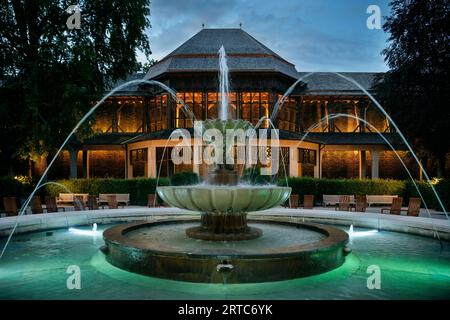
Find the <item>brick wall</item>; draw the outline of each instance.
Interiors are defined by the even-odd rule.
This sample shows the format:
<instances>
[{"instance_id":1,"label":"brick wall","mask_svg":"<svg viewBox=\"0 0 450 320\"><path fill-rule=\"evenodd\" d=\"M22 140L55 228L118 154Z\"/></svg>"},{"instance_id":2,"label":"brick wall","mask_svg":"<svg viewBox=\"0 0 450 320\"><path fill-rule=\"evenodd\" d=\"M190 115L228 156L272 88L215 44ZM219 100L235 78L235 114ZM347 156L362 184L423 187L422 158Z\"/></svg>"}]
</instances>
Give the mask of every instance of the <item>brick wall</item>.
<instances>
[{"instance_id":1,"label":"brick wall","mask_svg":"<svg viewBox=\"0 0 450 320\"><path fill-rule=\"evenodd\" d=\"M380 165L379 174L380 178L408 179L410 178L400 161L396 155L393 151L385 151L380 153ZM415 179L419 179L419 168L413 157L404 151L397 151L399 155L405 164L408 168L411 174Z\"/></svg>"},{"instance_id":2,"label":"brick wall","mask_svg":"<svg viewBox=\"0 0 450 320\"><path fill-rule=\"evenodd\" d=\"M112 177L125 178L125 156L124 151L120 150L110 150L106 151L102 150L95 150L89 152L90 177Z\"/></svg>"},{"instance_id":3,"label":"brick wall","mask_svg":"<svg viewBox=\"0 0 450 320\"><path fill-rule=\"evenodd\" d=\"M48 174L49 180L64 179L68 179L70 176L70 156L69 151L63 150L55 162L52 168L50 169ZM82 151L79 151L77 157L77 168L78 178L82 178L83 176L82 155ZM48 158L48 162L50 162L52 158Z\"/></svg>"},{"instance_id":4,"label":"brick wall","mask_svg":"<svg viewBox=\"0 0 450 320\"><path fill-rule=\"evenodd\" d=\"M323 153L322 172L322 176L325 178L338 178L342 177L349 178L357 178L359 175L359 156L357 151L326 151ZM393 151L384 151L379 153L379 177L382 178L405 179L409 179L409 176L398 158ZM415 179L419 179L419 168L413 157L406 152L402 151L397 152ZM371 153L366 150L366 177L371 178Z\"/></svg>"},{"instance_id":5,"label":"brick wall","mask_svg":"<svg viewBox=\"0 0 450 320\"><path fill-rule=\"evenodd\" d=\"M358 162L359 160L358 153L353 151L324 151L322 159L322 178L358 178L358 173L359 167Z\"/></svg>"}]
</instances>

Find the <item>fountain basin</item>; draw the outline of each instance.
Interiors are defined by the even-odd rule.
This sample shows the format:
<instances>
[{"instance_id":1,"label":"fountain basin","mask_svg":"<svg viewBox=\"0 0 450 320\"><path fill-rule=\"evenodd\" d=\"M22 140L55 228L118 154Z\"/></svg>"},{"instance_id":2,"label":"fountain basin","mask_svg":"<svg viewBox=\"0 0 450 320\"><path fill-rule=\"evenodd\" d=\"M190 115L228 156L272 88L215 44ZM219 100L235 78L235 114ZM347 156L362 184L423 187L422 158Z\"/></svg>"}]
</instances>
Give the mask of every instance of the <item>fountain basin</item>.
<instances>
[{"instance_id":1,"label":"fountain basin","mask_svg":"<svg viewBox=\"0 0 450 320\"><path fill-rule=\"evenodd\" d=\"M207 213L242 213L269 209L284 203L288 198L291 192L291 187L269 186L250 186L240 185L236 186L216 185L189 185L187 186L166 186L157 188L158 195L166 202L173 206L178 208Z\"/></svg>"},{"instance_id":2,"label":"fountain basin","mask_svg":"<svg viewBox=\"0 0 450 320\"><path fill-rule=\"evenodd\" d=\"M276 281L302 277L325 272L342 265L345 259L345 246L348 240L347 232L332 227L306 223L280 222L265 220L260 221L254 220L249 221L264 230L264 236L257 240L230 242L201 241L188 238L178 230L199 221L195 219L184 219L142 223L133 223L116 226L106 230L103 235L106 246L103 251L108 262L115 266L135 273L162 278L193 282L222 283L226 275L226 283L247 283ZM218 266L228 266L223 274L224 269ZM280 242L280 237L289 240ZM157 231L152 236L152 230Z\"/></svg>"}]
</instances>

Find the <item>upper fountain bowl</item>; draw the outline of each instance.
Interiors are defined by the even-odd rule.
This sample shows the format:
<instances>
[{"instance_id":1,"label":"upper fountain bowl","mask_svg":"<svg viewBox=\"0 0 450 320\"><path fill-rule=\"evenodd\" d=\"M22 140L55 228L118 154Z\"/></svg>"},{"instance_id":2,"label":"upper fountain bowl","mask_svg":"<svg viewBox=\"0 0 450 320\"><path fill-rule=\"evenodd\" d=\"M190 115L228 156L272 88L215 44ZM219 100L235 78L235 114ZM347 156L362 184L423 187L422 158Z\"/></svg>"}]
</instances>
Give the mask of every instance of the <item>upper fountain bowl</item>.
<instances>
[{"instance_id":1,"label":"upper fountain bowl","mask_svg":"<svg viewBox=\"0 0 450 320\"><path fill-rule=\"evenodd\" d=\"M157 187L157 194L166 202L173 206L178 208L207 213L242 213L270 209L283 203L289 198L291 191L291 187L283 187L271 185L257 186L244 185L230 186L202 185L189 185L185 186L173 186Z\"/></svg>"}]
</instances>

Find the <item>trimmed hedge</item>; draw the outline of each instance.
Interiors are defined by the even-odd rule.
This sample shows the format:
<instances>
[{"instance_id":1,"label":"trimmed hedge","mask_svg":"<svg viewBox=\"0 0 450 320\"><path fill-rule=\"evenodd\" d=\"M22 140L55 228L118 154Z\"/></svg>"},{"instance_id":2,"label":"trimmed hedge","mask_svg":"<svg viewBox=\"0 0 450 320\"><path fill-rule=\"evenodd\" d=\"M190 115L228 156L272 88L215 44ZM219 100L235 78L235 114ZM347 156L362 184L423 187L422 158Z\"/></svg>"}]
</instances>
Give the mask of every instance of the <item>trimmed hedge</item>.
<instances>
[{"instance_id":1,"label":"trimmed hedge","mask_svg":"<svg viewBox=\"0 0 450 320\"><path fill-rule=\"evenodd\" d=\"M410 197L419 197L418 193L412 181L407 181L383 179L365 179L361 180L355 179L319 179L307 177L290 177L287 182L295 194L299 194L301 198L306 194L313 194L316 202L322 202L322 194L352 194L356 195L371 194L381 194L398 195L404 198L406 206ZM62 192L85 193L96 195L103 193L130 193L130 203L134 205L147 205L147 194L155 193L156 179L138 178L136 179L77 179L56 181L65 186L66 190L56 185L49 185L45 187L46 194L57 196ZM0 181L0 197L13 196L22 199L26 198L31 192L34 185L32 182L20 182L12 177L2 177ZM428 183L415 181L428 207L441 211L442 210ZM448 212L450 207L450 180L440 180L435 187ZM191 173L181 173L171 177L172 185L192 184L199 180L198 175ZM266 182L260 180L258 173L246 172L248 180L258 183ZM161 178L158 185L169 185L169 179ZM280 185L285 185L284 179L280 182ZM3 205L3 201L0 201L0 209ZM43 195L43 190L37 194Z\"/></svg>"},{"instance_id":2,"label":"trimmed hedge","mask_svg":"<svg viewBox=\"0 0 450 320\"><path fill-rule=\"evenodd\" d=\"M306 194L313 194L316 202L322 202L322 198L323 194L331 194L337 195L341 194L356 195L397 195L404 198L404 205L407 205L410 197L419 197L417 190L412 181L408 181L385 179L319 179L307 177L290 177L287 182L292 189L292 193L299 194L301 199ZM429 184L425 182L415 181L418 188L428 207L441 211L442 210ZM450 182L447 180L441 180L435 187L446 207L447 211L450 206ZM284 181L280 181L280 185L284 185Z\"/></svg>"},{"instance_id":3,"label":"trimmed hedge","mask_svg":"<svg viewBox=\"0 0 450 320\"><path fill-rule=\"evenodd\" d=\"M56 185L50 185L46 186L47 193L53 196L57 196L61 193L68 192L69 189L71 193L86 193L94 195L98 195L101 193L130 193L130 204L137 205L147 205L148 201L148 194L155 193L157 179L139 178L135 179L83 179L61 180L57 182L63 185L68 189L66 190ZM158 184L159 186L169 185L168 180L164 178L160 178Z\"/></svg>"},{"instance_id":4,"label":"trimmed hedge","mask_svg":"<svg viewBox=\"0 0 450 320\"><path fill-rule=\"evenodd\" d=\"M191 185L200 183L200 179L198 174L194 172L186 171L185 172L181 172L173 174L170 178L170 184L175 186L186 185Z\"/></svg>"},{"instance_id":5,"label":"trimmed hedge","mask_svg":"<svg viewBox=\"0 0 450 320\"><path fill-rule=\"evenodd\" d=\"M448 213L449 210L450 212L450 179L444 179L439 182L436 186L436 190L440 197ZM436 206L439 210L443 210L439 208L441 207L440 206ZM433 199L435 199L434 196Z\"/></svg>"}]
</instances>

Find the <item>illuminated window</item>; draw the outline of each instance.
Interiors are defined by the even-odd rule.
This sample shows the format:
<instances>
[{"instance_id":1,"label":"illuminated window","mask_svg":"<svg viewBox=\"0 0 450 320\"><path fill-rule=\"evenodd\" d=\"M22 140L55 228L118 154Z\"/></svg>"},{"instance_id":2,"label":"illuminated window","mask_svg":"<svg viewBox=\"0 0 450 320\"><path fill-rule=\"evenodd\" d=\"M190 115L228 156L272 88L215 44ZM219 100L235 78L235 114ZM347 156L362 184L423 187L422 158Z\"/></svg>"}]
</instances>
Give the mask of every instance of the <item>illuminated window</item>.
<instances>
[{"instance_id":1,"label":"illuminated window","mask_svg":"<svg viewBox=\"0 0 450 320\"><path fill-rule=\"evenodd\" d=\"M302 148L298 148L299 153L299 157L298 162L304 164L309 164L316 165L316 150Z\"/></svg>"}]
</instances>

